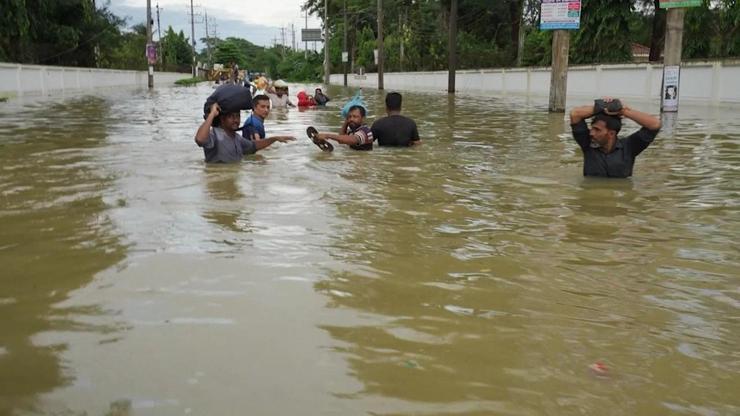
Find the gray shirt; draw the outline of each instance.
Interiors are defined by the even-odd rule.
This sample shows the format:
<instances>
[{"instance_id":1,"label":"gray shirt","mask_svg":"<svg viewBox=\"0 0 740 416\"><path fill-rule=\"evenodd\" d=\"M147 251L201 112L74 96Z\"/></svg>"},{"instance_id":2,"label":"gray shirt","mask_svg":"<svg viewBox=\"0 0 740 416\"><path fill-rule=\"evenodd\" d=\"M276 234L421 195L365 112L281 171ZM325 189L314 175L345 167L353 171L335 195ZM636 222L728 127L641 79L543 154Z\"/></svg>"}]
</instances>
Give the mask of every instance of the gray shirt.
<instances>
[{"instance_id":1,"label":"gray shirt","mask_svg":"<svg viewBox=\"0 0 740 416\"><path fill-rule=\"evenodd\" d=\"M246 139L236 132L234 137L230 137L221 127L212 127L209 133L208 140L205 144L198 144L203 148L205 156L206 163L230 163L240 161L244 155L256 153L257 150L254 142Z\"/></svg>"}]
</instances>

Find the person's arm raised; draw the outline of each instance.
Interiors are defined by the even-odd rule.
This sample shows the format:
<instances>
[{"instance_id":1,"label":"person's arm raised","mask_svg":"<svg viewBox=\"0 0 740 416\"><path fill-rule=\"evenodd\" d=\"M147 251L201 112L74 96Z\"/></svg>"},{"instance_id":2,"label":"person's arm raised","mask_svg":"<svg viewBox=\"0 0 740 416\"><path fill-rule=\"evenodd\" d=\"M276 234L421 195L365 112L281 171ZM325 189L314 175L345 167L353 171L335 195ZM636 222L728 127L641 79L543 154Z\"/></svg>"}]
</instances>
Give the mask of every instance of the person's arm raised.
<instances>
[{"instance_id":1,"label":"person's arm raised","mask_svg":"<svg viewBox=\"0 0 740 416\"><path fill-rule=\"evenodd\" d=\"M653 131L657 131L661 128L662 124L659 118L650 114L639 111L626 106L624 106L620 113L621 115L634 121L641 126Z\"/></svg>"},{"instance_id":2,"label":"person's arm raised","mask_svg":"<svg viewBox=\"0 0 740 416\"><path fill-rule=\"evenodd\" d=\"M217 103L214 103L211 107L210 112L206 119L201 125L198 129L195 136L195 142L200 145L203 145L207 143L209 139L210 128L211 128L213 121L219 114L221 109Z\"/></svg>"},{"instance_id":3,"label":"person's arm raised","mask_svg":"<svg viewBox=\"0 0 740 416\"><path fill-rule=\"evenodd\" d=\"M571 125L575 125L588 118L594 115L594 105L584 105L586 106L581 106L573 108L570 113L570 121Z\"/></svg>"}]
</instances>

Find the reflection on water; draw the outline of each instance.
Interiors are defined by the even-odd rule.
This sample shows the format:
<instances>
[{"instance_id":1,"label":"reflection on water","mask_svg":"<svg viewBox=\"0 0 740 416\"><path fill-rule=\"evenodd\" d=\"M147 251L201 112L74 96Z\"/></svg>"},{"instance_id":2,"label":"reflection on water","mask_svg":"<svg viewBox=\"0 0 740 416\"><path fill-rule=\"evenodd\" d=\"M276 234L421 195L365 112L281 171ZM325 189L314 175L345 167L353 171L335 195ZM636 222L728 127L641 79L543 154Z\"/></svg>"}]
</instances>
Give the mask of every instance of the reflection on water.
<instances>
[{"instance_id":1,"label":"reflection on water","mask_svg":"<svg viewBox=\"0 0 740 416\"><path fill-rule=\"evenodd\" d=\"M0 124L8 133L0 141L2 216L0 303L4 318L0 338L0 407L20 413L104 414L119 411L139 415L255 413L260 414L730 414L738 412L738 307L738 197L740 126L730 109L688 107L637 161L634 177L625 181L582 178L581 156L563 115L547 115L545 104L528 98L405 94L405 112L416 119L425 144L417 148L321 153L304 136L305 126L337 130L339 105L354 92L333 87L331 107L305 111L275 110L267 122L268 134L298 136L298 142L274 145L237 165L205 166L192 138L209 85L142 92L107 93L103 97L63 100L49 111L36 103L0 112ZM365 90L372 119L383 111L383 95ZM35 111L45 126L27 125L22 115ZM603 361L608 374L596 374L588 367ZM653 105L634 103L649 112Z\"/></svg>"},{"instance_id":2,"label":"reflection on water","mask_svg":"<svg viewBox=\"0 0 740 416\"><path fill-rule=\"evenodd\" d=\"M0 334L0 414L7 414L11 408L33 409L37 395L50 391L68 382L74 375L66 370L58 358L66 345L40 342L35 338L40 332L61 330L76 331L99 330L103 328L90 328L76 321L75 315L100 313L96 308L79 309L53 308L54 304L66 299L70 291L89 285L95 274L122 259L123 249L109 218L102 197L111 180L96 164L96 159L104 152L108 103L102 99L82 98L43 108L31 108L20 114L1 115L3 135L0 145L0 163L3 172L0 182L2 232L0 239L0 312L2 319Z\"/></svg>"}]
</instances>

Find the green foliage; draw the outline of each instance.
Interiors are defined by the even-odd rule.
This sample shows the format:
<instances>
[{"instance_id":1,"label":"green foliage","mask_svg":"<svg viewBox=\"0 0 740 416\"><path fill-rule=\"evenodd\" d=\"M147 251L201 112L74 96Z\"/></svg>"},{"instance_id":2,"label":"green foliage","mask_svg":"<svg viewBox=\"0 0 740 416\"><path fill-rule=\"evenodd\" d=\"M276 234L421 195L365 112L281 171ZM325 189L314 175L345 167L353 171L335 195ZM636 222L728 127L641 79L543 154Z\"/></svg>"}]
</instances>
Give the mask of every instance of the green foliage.
<instances>
[{"instance_id":1,"label":"green foliage","mask_svg":"<svg viewBox=\"0 0 740 416\"><path fill-rule=\"evenodd\" d=\"M582 29L574 33L570 50L570 62L574 64L628 62L631 58L630 36L624 36L629 33L629 20L632 4L632 0L612 0L605 2L598 0L583 0L582 5L581 25Z\"/></svg>"},{"instance_id":2,"label":"green foliage","mask_svg":"<svg viewBox=\"0 0 740 416\"><path fill-rule=\"evenodd\" d=\"M144 54L146 39L144 26L139 24L129 28L126 21L90 0L0 0L0 60L12 62L113 68L146 69ZM459 68L512 67L517 61L519 27L525 32L522 61L523 65L548 65L551 58L551 31L539 31L540 0L459 0L457 48ZM631 42L654 46L655 57L662 42L665 13L655 11L656 0L583 0L580 30L571 32L570 62L574 64L619 62L631 61ZM449 0L383 0L385 71L442 70L448 68ZM263 48L241 38L201 39L202 50L197 57L200 62L228 64L234 60L242 68L292 80L319 80L322 74L323 53L309 53L306 59L303 53L282 46ZM373 52L377 47L377 0L328 0L329 51L331 70L336 73L342 70L341 56L346 31L351 70L376 71ZM686 9L683 57L696 59L740 56L740 2L736 0L704 0L703 6ZM181 30L178 34L170 28L163 33L160 46L161 61L160 70L189 72L193 61L193 51L190 41ZM303 0L304 8L323 16L324 0ZM342 18L346 4L347 22Z\"/></svg>"},{"instance_id":3,"label":"green foliage","mask_svg":"<svg viewBox=\"0 0 740 416\"><path fill-rule=\"evenodd\" d=\"M717 58L740 55L740 3L735 0L722 0L714 2L704 0L702 7L696 7L688 9L684 20L683 51L682 56L687 59L710 58Z\"/></svg>"}]
</instances>

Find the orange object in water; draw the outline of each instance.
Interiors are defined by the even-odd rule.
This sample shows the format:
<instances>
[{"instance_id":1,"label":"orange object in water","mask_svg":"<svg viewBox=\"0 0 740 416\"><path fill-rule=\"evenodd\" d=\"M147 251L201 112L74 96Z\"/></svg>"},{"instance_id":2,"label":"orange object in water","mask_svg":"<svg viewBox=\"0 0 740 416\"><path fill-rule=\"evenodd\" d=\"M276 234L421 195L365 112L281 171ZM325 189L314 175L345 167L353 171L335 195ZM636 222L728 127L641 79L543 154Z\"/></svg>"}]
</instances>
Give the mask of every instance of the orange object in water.
<instances>
[{"instance_id":1,"label":"orange object in water","mask_svg":"<svg viewBox=\"0 0 740 416\"><path fill-rule=\"evenodd\" d=\"M608 368L603 362L597 361L589 366L589 369L598 375L603 376L607 375L609 373L609 369Z\"/></svg>"}]
</instances>

